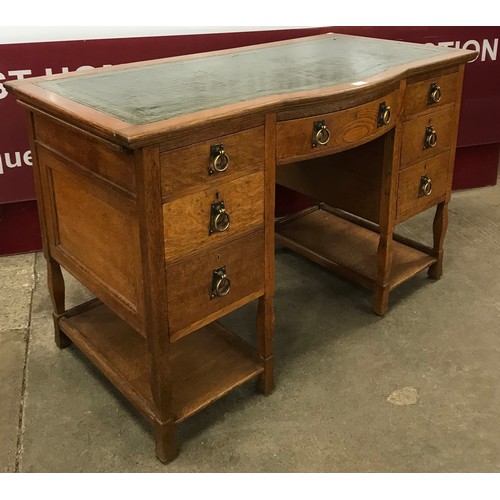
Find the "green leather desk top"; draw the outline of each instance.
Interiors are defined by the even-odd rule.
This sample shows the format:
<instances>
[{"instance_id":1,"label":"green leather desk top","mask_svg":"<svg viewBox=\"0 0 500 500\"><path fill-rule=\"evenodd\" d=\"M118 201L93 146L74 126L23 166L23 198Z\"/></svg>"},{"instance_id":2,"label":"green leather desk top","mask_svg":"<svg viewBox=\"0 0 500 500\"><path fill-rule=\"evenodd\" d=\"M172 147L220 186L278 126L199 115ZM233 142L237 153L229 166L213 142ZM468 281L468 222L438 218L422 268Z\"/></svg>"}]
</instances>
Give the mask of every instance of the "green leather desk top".
<instances>
[{"instance_id":1,"label":"green leather desk top","mask_svg":"<svg viewBox=\"0 0 500 500\"><path fill-rule=\"evenodd\" d=\"M449 53L451 49L429 45L423 45L331 34L298 40L287 43L250 48L222 54L206 54L182 60L165 60L130 68L112 68L91 74L41 81L37 85L52 92L135 125L142 125L217 107L271 96L311 90L358 82L383 72L393 67L431 58Z\"/></svg>"}]
</instances>

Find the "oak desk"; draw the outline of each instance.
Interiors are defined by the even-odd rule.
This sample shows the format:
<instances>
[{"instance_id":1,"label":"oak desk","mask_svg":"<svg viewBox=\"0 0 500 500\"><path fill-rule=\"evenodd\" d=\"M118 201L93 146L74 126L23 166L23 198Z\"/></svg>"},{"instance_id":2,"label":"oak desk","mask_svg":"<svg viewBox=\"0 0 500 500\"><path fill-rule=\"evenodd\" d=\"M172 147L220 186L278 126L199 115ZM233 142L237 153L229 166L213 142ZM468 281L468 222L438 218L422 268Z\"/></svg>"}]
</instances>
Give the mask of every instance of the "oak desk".
<instances>
[{"instance_id":1,"label":"oak desk","mask_svg":"<svg viewBox=\"0 0 500 500\"><path fill-rule=\"evenodd\" d=\"M28 112L35 179L57 343L62 348L73 342L154 426L158 459L168 462L177 455L173 427L243 382L257 377L259 391L268 394L273 390L274 192L276 181L320 200L318 207L276 222L277 239L292 248L374 290L374 312L385 314L390 290L425 267L434 279L442 274L443 247L455 149L464 63L474 58L475 52L333 34L205 54L123 65L109 68L6 83ZM218 318L254 300L258 300L256 350L215 322ZM435 205L432 248L393 235L396 224ZM66 311L62 265L98 297Z\"/></svg>"}]
</instances>

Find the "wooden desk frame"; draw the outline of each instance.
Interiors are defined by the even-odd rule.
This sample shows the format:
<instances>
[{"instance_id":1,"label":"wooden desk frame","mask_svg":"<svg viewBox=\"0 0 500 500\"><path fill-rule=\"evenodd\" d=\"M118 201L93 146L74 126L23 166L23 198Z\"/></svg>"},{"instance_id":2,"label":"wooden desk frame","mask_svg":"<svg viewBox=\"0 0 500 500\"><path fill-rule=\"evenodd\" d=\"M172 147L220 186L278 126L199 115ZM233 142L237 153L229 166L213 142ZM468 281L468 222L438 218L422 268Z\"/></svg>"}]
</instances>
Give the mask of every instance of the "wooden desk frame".
<instances>
[{"instance_id":1,"label":"wooden desk frame","mask_svg":"<svg viewBox=\"0 0 500 500\"><path fill-rule=\"evenodd\" d=\"M431 278L438 279L443 273L443 244L447 226L464 64L476 56L472 51L436 49L431 57L391 67L360 82L342 82L332 86L266 96L143 124L133 124L42 87L39 83L163 64L172 61L191 61L213 56L191 56L13 82L5 84L27 111L36 187L57 345L62 349L73 342L154 426L157 458L166 463L176 457L175 426L240 384L256 378L259 391L268 395L274 388L272 340L274 332L274 237L293 249L374 291L373 310L380 315L387 313L390 290L426 267ZM256 322L257 348L252 347L220 326L215 320L253 300L259 301ZM319 207L274 222L274 189L277 182L317 198ZM435 205L432 249L394 234L396 224ZM98 297L67 311L65 304L65 289L61 265ZM231 231L207 232L210 206L222 199L231 200ZM232 167L221 173L208 172L210 147L222 144L231 149ZM350 246L335 250L342 233L369 256L359 265ZM235 284L230 294L214 294L214 281L227 272ZM428 107L429 86L442 81L442 99ZM422 140L435 142L427 130L437 128L440 141L436 151L422 149ZM194 229L187 231L175 215L187 213ZM297 42L288 41L259 47L287 47ZM362 38L339 36L343 40L364 43ZM222 55L239 54L244 48L216 53ZM428 177L437 179L432 197ZM384 119L383 110L390 107L390 119ZM334 35L309 38L323 40ZM418 189L430 191L421 197Z\"/></svg>"}]
</instances>

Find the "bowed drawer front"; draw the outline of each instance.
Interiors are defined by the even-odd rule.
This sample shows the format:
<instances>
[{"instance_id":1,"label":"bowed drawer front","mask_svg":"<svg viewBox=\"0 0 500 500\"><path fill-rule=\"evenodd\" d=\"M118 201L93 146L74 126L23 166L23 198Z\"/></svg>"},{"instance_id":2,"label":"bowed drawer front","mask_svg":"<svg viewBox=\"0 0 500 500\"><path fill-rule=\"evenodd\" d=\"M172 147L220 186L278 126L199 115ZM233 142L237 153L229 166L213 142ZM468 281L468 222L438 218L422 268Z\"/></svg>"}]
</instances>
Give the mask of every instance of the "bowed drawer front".
<instances>
[{"instance_id":1,"label":"bowed drawer front","mask_svg":"<svg viewBox=\"0 0 500 500\"><path fill-rule=\"evenodd\" d=\"M304 118L279 122L277 126L277 156L278 162L285 163L332 153L352 148L370 141L384 134L393 127L395 122L393 118L398 113L399 101L399 92L397 91L384 97L365 104L327 114Z\"/></svg>"}]
</instances>

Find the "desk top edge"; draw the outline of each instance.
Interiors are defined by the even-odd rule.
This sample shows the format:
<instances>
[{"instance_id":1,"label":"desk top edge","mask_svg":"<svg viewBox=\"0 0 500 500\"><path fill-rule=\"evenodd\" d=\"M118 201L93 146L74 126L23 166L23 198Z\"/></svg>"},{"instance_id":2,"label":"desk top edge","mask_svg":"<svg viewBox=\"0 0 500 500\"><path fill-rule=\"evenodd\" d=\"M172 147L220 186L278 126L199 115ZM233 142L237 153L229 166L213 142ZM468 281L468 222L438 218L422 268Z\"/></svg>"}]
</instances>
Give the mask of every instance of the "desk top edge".
<instances>
[{"instance_id":1,"label":"desk top edge","mask_svg":"<svg viewBox=\"0 0 500 500\"><path fill-rule=\"evenodd\" d=\"M107 68L102 68L45 77L38 77L5 83L6 88L17 96L21 102L73 123L77 122L83 128L128 147L139 147L148 142L148 138L158 137L171 131L206 121L210 122L251 112L256 113L278 112L288 102L296 102L317 97L322 98L329 95L343 94L349 96L405 78L409 78L431 70L435 71L450 66L457 66L475 58L476 52L469 50L431 47L428 51L432 56L387 67L383 70L363 79L363 84L353 88L353 80L317 88L274 93L264 96L194 111L160 120L147 123L130 123L130 121L84 104L40 86L43 82L59 81L119 73L128 70L156 67L177 62L182 64L187 61L201 61L220 56L230 56L264 50L295 45L328 39L340 39L365 44L370 42L382 46L419 48L430 47L414 43L329 33L314 36L197 54L117 65Z\"/></svg>"}]
</instances>

